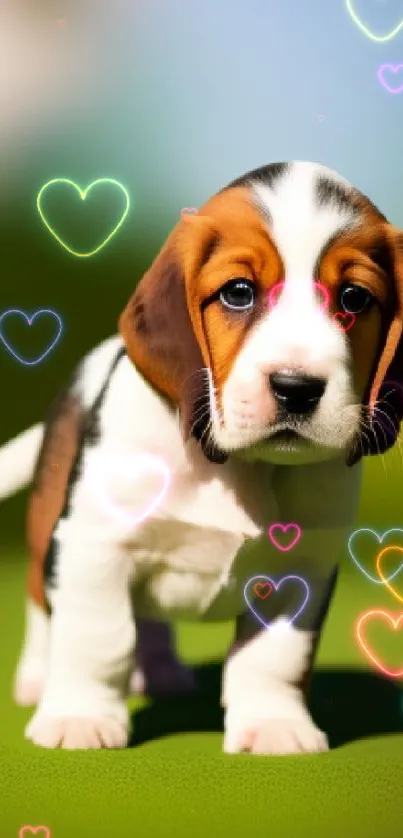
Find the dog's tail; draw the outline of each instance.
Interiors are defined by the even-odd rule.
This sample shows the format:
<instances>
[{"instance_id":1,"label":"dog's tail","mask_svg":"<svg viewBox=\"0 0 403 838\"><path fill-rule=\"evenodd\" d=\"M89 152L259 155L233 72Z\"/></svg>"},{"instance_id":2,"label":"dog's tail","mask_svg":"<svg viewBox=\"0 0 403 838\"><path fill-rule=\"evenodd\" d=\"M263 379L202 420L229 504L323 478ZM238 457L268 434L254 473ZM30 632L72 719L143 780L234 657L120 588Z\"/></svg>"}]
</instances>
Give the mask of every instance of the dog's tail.
<instances>
[{"instance_id":1,"label":"dog's tail","mask_svg":"<svg viewBox=\"0 0 403 838\"><path fill-rule=\"evenodd\" d=\"M0 450L0 500L19 491L31 482L42 442L44 431L44 423L38 423L5 444Z\"/></svg>"}]
</instances>

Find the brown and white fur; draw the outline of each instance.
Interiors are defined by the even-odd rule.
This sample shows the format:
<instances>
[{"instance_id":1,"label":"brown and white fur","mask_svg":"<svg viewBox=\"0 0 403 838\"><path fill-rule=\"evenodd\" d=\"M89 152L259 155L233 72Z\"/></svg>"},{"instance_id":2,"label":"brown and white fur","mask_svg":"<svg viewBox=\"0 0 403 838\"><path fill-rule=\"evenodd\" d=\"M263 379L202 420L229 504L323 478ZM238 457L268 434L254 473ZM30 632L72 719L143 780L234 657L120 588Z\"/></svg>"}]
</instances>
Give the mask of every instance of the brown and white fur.
<instances>
[{"instance_id":1,"label":"brown and white fur","mask_svg":"<svg viewBox=\"0 0 403 838\"><path fill-rule=\"evenodd\" d=\"M72 748L123 747L127 742L129 723L126 702L138 627L142 620L237 620L235 643L223 670L224 751L275 754L326 751L327 738L315 725L307 709L304 689L336 577L338 561L357 512L361 474L360 456L384 451L395 443L403 410L400 386L402 379L403 237L367 199L337 174L317 164L299 162L269 166L245 175L210 199L197 215L181 220L137 289L120 319L120 336L106 341L85 358L67 389L54 406L45 431L38 425L0 451L0 498L28 480L40 447L28 522L31 557L26 639L17 675L17 693L25 696L35 681L41 684L39 703L25 735L40 746ZM259 573L280 578L293 571L308 580L312 594L305 610L292 626L286 620L294 605L293 596L269 599L265 606L270 628L263 629L247 610L242 592L247 579ZM132 528L110 509L135 510L145 506L155 488L150 474L136 474L136 458L145 454L161 458L171 473L170 488L153 515ZM273 389L274 379L323 382L323 391L309 411ZM369 301L348 332L342 330L332 315L343 310L346 286L366 289ZM280 554L267 538L267 527L274 522L298 522L304 535L292 551ZM229 308L221 290L238 277L253 287L253 303L242 311ZM331 302L325 311L312 281L325 285ZM269 292L277 283L285 282L276 305L268 305Z\"/></svg>"}]
</instances>

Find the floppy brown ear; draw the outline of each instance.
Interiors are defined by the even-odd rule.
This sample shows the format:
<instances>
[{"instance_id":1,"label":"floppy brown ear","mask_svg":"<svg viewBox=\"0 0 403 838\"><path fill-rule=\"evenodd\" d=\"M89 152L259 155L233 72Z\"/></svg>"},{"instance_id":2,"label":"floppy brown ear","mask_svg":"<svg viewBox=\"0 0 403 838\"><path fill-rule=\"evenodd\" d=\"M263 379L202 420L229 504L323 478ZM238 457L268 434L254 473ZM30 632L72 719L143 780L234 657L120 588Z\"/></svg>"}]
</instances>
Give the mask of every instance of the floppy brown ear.
<instances>
[{"instance_id":1,"label":"floppy brown ear","mask_svg":"<svg viewBox=\"0 0 403 838\"><path fill-rule=\"evenodd\" d=\"M369 414L372 431L367 433L361 440L361 451L355 450L348 464L353 465L364 455L371 455L385 452L395 444L403 417L403 232L388 224L385 230L391 256L390 271L393 277L395 289L395 298L393 310L383 343L382 349L377 361L371 383L368 388L364 402Z\"/></svg>"},{"instance_id":2,"label":"floppy brown ear","mask_svg":"<svg viewBox=\"0 0 403 838\"><path fill-rule=\"evenodd\" d=\"M211 252L217 234L205 218L192 217L178 225L135 290L119 320L119 329L123 337L129 357L138 369L153 386L179 407L182 428L185 440L192 436L198 440L206 457L212 462L223 462L228 458L215 444L208 429L211 421L208 377L209 355L204 333L197 282L199 271Z\"/></svg>"}]
</instances>

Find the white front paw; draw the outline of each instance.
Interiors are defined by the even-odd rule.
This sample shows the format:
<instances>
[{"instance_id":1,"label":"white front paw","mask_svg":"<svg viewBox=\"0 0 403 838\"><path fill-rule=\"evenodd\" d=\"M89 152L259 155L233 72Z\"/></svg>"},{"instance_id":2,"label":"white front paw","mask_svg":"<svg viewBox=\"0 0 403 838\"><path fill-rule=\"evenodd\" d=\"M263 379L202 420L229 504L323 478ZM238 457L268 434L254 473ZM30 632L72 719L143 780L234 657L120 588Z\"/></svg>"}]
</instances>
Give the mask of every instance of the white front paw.
<instances>
[{"instance_id":1,"label":"white front paw","mask_svg":"<svg viewBox=\"0 0 403 838\"><path fill-rule=\"evenodd\" d=\"M80 749L123 748L127 745L129 728L128 713L124 703L106 711L97 712L95 706L91 713L77 713L70 715L65 712L50 712L39 707L32 718L25 731L25 737L37 745L48 748Z\"/></svg>"},{"instance_id":2,"label":"white front paw","mask_svg":"<svg viewBox=\"0 0 403 838\"><path fill-rule=\"evenodd\" d=\"M223 749L227 753L235 753L246 752L264 755L279 755L322 752L327 751L329 747L326 735L316 727L309 718L289 719L269 719L256 721L233 717L226 724Z\"/></svg>"}]
</instances>

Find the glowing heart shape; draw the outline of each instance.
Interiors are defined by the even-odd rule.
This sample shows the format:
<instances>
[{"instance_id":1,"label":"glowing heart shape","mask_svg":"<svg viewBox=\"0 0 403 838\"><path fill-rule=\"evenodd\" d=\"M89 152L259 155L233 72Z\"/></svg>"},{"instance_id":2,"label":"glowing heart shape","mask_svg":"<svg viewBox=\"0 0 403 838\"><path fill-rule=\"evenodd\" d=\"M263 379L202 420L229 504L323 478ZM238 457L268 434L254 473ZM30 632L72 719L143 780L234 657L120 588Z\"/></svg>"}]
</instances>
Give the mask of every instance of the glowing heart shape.
<instances>
[{"instance_id":1,"label":"glowing heart shape","mask_svg":"<svg viewBox=\"0 0 403 838\"><path fill-rule=\"evenodd\" d=\"M274 546L278 549L283 552L287 552L291 549L297 544L301 537L301 529L298 525L294 523L290 523L283 525L279 523L275 523L270 526L268 530L268 535ZM295 531L294 537L288 545L284 546L279 543L276 538L275 533L274 535L275 530L281 530L282 533L287 533L290 529Z\"/></svg>"},{"instance_id":2,"label":"glowing heart shape","mask_svg":"<svg viewBox=\"0 0 403 838\"><path fill-rule=\"evenodd\" d=\"M333 317L338 326L343 329L343 331L347 332L351 329L354 324L356 320L356 316L354 314L347 312L336 312Z\"/></svg>"},{"instance_id":3,"label":"glowing heart shape","mask_svg":"<svg viewBox=\"0 0 403 838\"><path fill-rule=\"evenodd\" d=\"M54 347L61 336L62 330L62 323L61 319L57 313L51 310L40 310L36 312L30 317L23 311L16 309L9 309L0 316L0 339L8 351L21 363L27 366L32 366L37 364L47 356ZM58 322L58 331L56 336L45 351L40 356L33 360L29 361L26 360L16 353L5 338L2 331L2 324L4 320L12 315L18 315L24 318L30 328L37 317L45 314L52 316Z\"/></svg>"},{"instance_id":4,"label":"glowing heart shape","mask_svg":"<svg viewBox=\"0 0 403 838\"><path fill-rule=\"evenodd\" d=\"M392 594L394 596L403 604L403 598L394 588L390 583L390 580L389 580L383 576L381 568L381 563L383 556L387 553L391 551L395 551L403 553L403 547L395 546L389 546L380 551L377 559L376 566L379 576L381 580ZM399 570L402 566L401 563ZM391 578L393 579L393 575Z\"/></svg>"},{"instance_id":5,"label":"glowing heart shape","mask_svg":"<svg viewBox=\"0 0 403 838\"><path fill-rule=\"evenodd\" d=\"M181 209L181 217L184 218L197 214L198 210L196 207L185 207Z\"/></svg>"},{"instance_id":6,"label":"glowing heart shape","mask_svg":"<svg viewBox=\"0 0 403 838\"><path fill-rule=\"evenodd\" d=\"M397 26L385 35L379 36L375 34L362 22L354 8L352 0L346 0L346 7L352 20L365 35L372 40L379 43L386 42L393 39L400 31L403 27L403 18L397 25Z\"/></svg>"},{"instance_id":7,"label":"glowing heart shape","mask_svg":"<svg viewBox=\"0 0 403 838\"><path fill-rule=\"evenodd\" d=\"M92 459L89 465L86 478L90 490L106 514L114 518L118 524L128 530L132 530L141 523L151 516L160 505L164 498L171 482L171 472L165 462L159 457L148 454L139 454L134 457L123 457L115 455L108 458L104 456L98 460ZM106 485L106 475L121 483L134 483L133 496L138 488L139 481L143 480L142 489L145 488L146 500L141 490L141 506L132 511L123 508L111 500ZM150 491L145 485L152 475L157 477L160 485L157 491Z\"/></svg>"},{"instance_id":8,"label":"glowing heart shape","mask_svg":"<svg viewBox=\"0 0 403 838\"><path fill-rule=\"evenodd\" d=\"M285 284L284 280L280 282L275 284L270 290L268 294L268 303L269 307L273 307L277 304L282 290ZM315 289L319 293L323 300L321 309L324 311L327 309L330 301L330 295L328 289L320 283L314 280L313 285Z\"/></svg>"},{"instance_id":9,"label":"glowing heart shape","mask_svg":"<svg viewBox=\"0 0 403 838\"><path fill-rule=\"evenodd\" d=\"M259 575L251 578L247 582L244 588L244 599L251 612L256 618L265 628L271 627L254 608L248 597L248 587L254 583L253 590L256 593L255 589L257 584L271 586L269 593L271 594L273 589L277 592L284 583L291 582L298 582L304 589L304 598L302 603L298 609L288 620L288 625L292 624L304 610L310 595L310 590L308 584L302 577L295 575L289 575L281 578L277 585L271 577ZM266 599L268 595L264 597L260 596L261 599ZM261 580L258 584L256 580Z\"/></svg>"},{"instance_id":10,"label":"glowing heart shape","mask_svg":"<svg viewBox=\"0 0 403 838\"><path fill-rule=\"evenodd\" d=\"M390 612L379 610L371 610L361 615L356 625L356 635L358 643L370 661L382 672L388 676L394 678L399 678L403 676L403 668L399 670L391 670L387 668L383 662L375 653L369 645L364 636L363 630L368 621L380 618L388 623L392 627L394 631L398 630L403 624L403 612L395 618Z\"/></svg>"},{"instance_id":11,"label":"glowing heart shape","mask_svg":"<svg viewBox=\"0 0 403 838\"><path fill-rule=\"evenodd\" d=\"M382 544L385 538L390 534L395 533L399 533L403 535L403 529L395 528L385 531L381 536L375 531L369 528L363 528L355 531L350 535L348 542L348 550L351 557L358 569L371 581L377 584L385 584L386 581L375 577L366 571L355 554L353 550L352 544L355 538L360 534L366 532L374 536L377 540L378 544ZM403 561L401 564L387 580L387 583L391 581L400 573L403 568Z\"/></svg>"},{"instance_id":12,"label":"glowing heart shape","mask_svg":"<svg viewBox=\"0 0 403 838\"><path fill-rule=\"evenodd\" d=\"M398 94L403 92L403 80L398 87L394 86L392 87L386 79L384 74L391 73L396 75L400 72L403 79L403 64L394 65L388 64L384 64L379 67L378 72L378 78L383 87L389 92L393 94Z\"/></svg>"},{"instance_id":13,"label":"glowing heart shape","mask_svg":"<svg viewBox=\"0 0 403 838\"><path fill-rule=\"evenodd\" d=\"M101 178L94 181L84 190L81 190L79 186L72 180L64 178L57 178L51 180L44 185L38 194L37 201L37 207L41 218L47 228L57 241L70 253L75 256L85 258L93 256L101 250L112 238L117 232L122 225L129 211L130 201L128 192L122 184L115 180L110 178ZM81 200L85 201L87 196L96 185L103 184L109 184L120 189L123 193L125 197L125 208L117 224L97 248L87 252L78 252L69 247L61 238L50 224L46 218L42 206L42 201L44 193L54 184L65 184L74 188L79 195Z\"/></svg>"},{"instance_id":14,"label":"glowing heart shape","mask_svg":"<svg viewBox=\"0 0 403 838\"><path fill-rule=\"evenodd\" d=\"M269 582L261 583L263 582L254 584L253 590L257 597L263 600L268 598L272 592L273 588L272 584Z\"/></svg>"},{"instance_id":15,"label":"glowing heart shape","mask_svg":"<svg viewBox=\"0 0 403 838\"><path fill-rule=\"evenodd\" d=\"M27 838L27 836L37 835L41 834L40 838L50 838L50 829L46 826L42 825L38 826L26 825L21 827L18 834L20 838Z\"/></svg>"}]
</instances>

